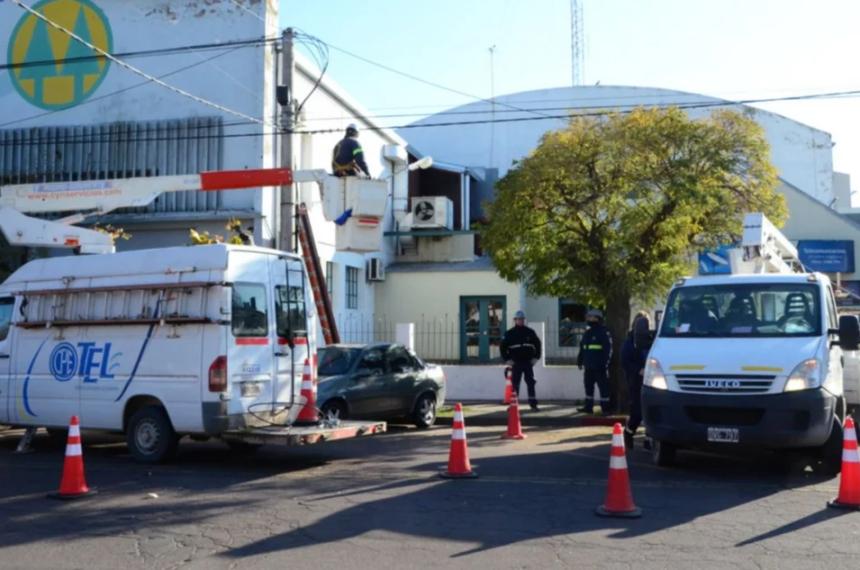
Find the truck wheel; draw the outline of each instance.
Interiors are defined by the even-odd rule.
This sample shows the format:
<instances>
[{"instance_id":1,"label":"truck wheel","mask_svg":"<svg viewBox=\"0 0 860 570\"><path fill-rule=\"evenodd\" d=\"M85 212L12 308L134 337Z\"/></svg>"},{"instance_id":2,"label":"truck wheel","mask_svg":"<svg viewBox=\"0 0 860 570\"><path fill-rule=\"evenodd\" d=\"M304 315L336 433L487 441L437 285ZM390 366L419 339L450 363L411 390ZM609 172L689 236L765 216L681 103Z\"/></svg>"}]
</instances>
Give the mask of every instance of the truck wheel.
<instances>
[{"instance_id":1,"label":"truck wheel","mask_svg":"<svg viewBox=\"0 0 860 570\"><path fill-rule=\"evenodd\" d=\"M676 447L669 443L659 440L653 439L651 444L652 458L655 465L662 467L670 467L675 464L676 454Z\"/></svg>"},{"instance_id":2,"label":"truck wheel","mask_svg":"<svg viewBox=\"0 0 860 570\"><path fill-rule=\"evenodd\" d=\"M430 428L435 422L437 413L436 404L436 398L435 394L424 394L417 401L413 414L413 418L415 425L419 428Z\"/></svg>"},{"instance_id":3,"label":"truck wheel","mask_svg":"<svg viewBox=\"0 0 860 570\"><path fill-rule=\"evenodd\" d=\"M820 460L823 473L832 476L839 474L841 469L843 445L843 427L838 418L834 417L833 422L833 426L830 436L827 441L820 449Z\"/></svg>"},{"instance_id":4,"label":"truck wheel","mask_svg":"<svg viewBox=\"0 0 860 570\"><path fill-rule=\"evenodd\" d=\"M128 447L135 460L139 462L153 464L162 462L171 458L175 454L178 444L178 438L164 409L158 406L148 406L137 411L129 421L126 435Z\"/></svg>"}]
</instances>

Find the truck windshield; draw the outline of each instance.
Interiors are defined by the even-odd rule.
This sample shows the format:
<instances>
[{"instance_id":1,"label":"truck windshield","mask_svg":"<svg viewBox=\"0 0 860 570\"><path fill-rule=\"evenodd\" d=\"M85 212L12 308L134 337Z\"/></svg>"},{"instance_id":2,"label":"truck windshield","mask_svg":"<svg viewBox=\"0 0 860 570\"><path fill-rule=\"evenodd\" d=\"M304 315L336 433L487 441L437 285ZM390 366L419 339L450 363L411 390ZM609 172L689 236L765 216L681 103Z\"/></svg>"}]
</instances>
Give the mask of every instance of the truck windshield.
<instances>
[{"instance_id":1,"label":"truck windshield","mask_svg":"<svg viewBox=\"0 0 860 570\"><path fill-rule=\"evenodd\" d=\"M665 317L661 326L660 337L756 337L817 336L821 334L820 288L812 284L790 283L749 283L705 286L680 287L673 290L668 299Z\"/></svg>"}]
</instances>

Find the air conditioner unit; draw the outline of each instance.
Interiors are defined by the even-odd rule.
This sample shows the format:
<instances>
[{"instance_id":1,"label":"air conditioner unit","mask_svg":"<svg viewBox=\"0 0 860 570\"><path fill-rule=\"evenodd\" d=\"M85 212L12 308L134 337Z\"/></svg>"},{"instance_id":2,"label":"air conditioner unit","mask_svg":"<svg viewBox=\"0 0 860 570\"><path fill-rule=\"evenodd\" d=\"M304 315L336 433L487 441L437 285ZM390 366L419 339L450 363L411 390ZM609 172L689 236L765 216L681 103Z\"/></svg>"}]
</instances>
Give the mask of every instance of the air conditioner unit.
<instances>
[{"instance_id":1,"label":"air conditioner unit","mask_svg":"<svg viewBox=\"0 0 860 570\"><path fill-rule=\"evenodd\" d=\"M380 258L371 258L367 260L366 275L367 281L384 281L385 277L385 272L383 260Z\"/></svg>"},{"instance_id":2,"label":"air conditioner unit","mask_svg":"<svg viewBox=\"0 0 860 570\"><path fill-rule=\"evenodd\" d=\"M415 229L440 229L453 230L453 203L449 198L441 196L429 196L427 197L413 197L411 203L411 212L413 217L412 226Z\"/></svg>"}]
</instances>

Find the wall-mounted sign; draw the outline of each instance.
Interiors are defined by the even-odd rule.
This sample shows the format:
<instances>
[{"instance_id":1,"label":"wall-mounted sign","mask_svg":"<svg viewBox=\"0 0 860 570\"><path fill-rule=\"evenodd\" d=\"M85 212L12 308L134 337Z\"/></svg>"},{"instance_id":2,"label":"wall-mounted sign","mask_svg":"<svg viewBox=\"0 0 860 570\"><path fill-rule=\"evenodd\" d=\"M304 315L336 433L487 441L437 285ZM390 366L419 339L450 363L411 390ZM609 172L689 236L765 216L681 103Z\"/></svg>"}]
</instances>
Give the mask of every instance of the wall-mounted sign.
<instances>
[{"instance_id":1,"label":"wall-mounted sign","mask_svg":"<svg viewBox=\"0 0 860 570\"><path fill-rule=\"evenodd\" d=\"M797 248L801 262L807 270L828 273L851 273L855 272L854 247L854 240L799 240Z\"/></svg>"}]
</instances>

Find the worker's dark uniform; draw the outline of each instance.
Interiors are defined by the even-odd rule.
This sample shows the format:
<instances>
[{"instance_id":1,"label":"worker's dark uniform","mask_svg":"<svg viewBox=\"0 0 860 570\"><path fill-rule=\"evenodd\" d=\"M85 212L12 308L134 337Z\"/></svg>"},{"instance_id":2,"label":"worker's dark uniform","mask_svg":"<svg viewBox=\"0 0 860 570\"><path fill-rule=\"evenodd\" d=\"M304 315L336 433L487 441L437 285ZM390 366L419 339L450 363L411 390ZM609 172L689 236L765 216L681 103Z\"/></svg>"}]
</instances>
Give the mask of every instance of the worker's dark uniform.
<instances>
[{"instance_id":1,"label":"worker's dark uniform","mask_svg":"<svg viewBox=\"0 0 860 570\"><path fill-rule=\"evenodd\" d=\"M594 388L596 383L600 392L600 402L603 412L607 413L610 409L610 393L608 375L608 368L612 354L612 341L608 329L599 323L589 327L582 337L577 363L579 367L584 367L584 379L586 395L585 404L585 410L588 414L593 412L594 400Z\"/></svg>"},{"instance_id":2,"label":"worker's dark uniform","mask_svg":"<svg viewBox=\"0 0 860 570\"><path fill-rule=\"evenodd\" d=\"M366 176L370 176L368 167L365 161L362 147L356 138L347 136L337 143L333 150L332 165L333 174L338 177L349 176L356 176L363 172Z\"/></svg>"},{"instance_id":3,"label":"worker's dark uniform","mask_svg":"<svg viewBox=\"0 0 860 570\"><path fill-rule=\"evenodd\" d=\"M528 393L530 407L537 407L537 402L535 390L535 381L532 360L541 358L541 341L533 329L523 325L514 327L505 332L500 345L500 351L503 359L512 361L512 383L514 392L518 395L521 382L524 375Z\"/></svg>"},{"instance_id":4,"label":"worker's dark uniform","mask_svg":"<svg viewBox=\"0 0 860 570\"><path fill-rule=\"evenodd\" d=\"M629 433L635 433L642 421L641 395L643 382L643 372L646 362L648 351L636 346L634 340L634 332L630 331L621 349L621 362L627 381L630 404L630 412L626 427Z\"/></svg>"}]
</instances>

